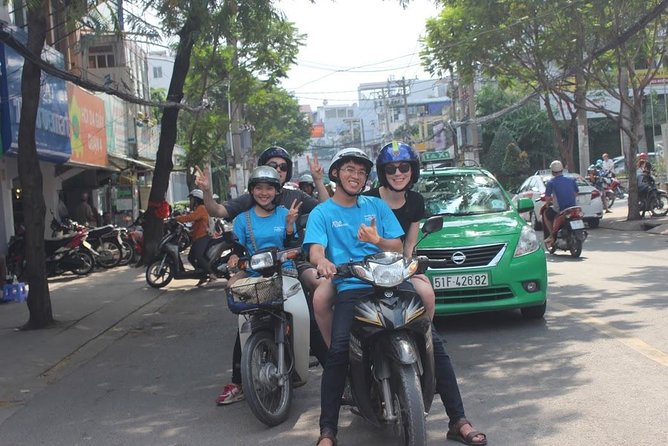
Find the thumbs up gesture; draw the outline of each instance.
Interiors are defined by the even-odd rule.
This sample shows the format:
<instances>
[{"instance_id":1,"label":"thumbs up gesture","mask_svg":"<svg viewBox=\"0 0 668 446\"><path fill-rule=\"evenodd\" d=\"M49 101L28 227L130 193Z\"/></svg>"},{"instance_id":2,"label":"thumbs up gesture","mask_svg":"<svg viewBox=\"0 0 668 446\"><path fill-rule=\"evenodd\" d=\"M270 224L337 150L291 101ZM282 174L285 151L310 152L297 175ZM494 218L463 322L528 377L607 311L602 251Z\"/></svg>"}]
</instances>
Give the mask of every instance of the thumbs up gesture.
<instances>
[{"instance_id":1,"label":"thumbs up gesture","mask_svg":"<svg viewBox=\"0 0 668 446\"><path fill-rule=\"evenodd\" d=\"M380 237L377 231L377 229L375 217L372 217L370 227L364 224L360 225L358 232L358 239L361 241L376 244L380 243Z\"/></svg>"}]
</instances>

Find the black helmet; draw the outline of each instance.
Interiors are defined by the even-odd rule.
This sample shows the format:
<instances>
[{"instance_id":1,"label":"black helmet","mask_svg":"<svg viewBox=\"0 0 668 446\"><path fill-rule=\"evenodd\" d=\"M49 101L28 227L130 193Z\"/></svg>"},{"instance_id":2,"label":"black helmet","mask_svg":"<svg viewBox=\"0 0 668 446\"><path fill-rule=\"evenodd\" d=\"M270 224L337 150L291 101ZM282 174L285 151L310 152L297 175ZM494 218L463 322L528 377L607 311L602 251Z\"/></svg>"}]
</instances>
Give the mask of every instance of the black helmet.
<instances>
[{"instance_id":1,"label":"black helmet","mask_svg":"<svg viewBox=\"0 0 668 446\"><path fill-rule=\"evenodd\" d=\"M268 160L272 158L277 157L284 159L287 164L286 182L290 181L292 174L292 167L293 163L290 154L284 148L277 146L273 146L264 150L260 155L258 159L258 166L262 166L267 164Z\"/></svg>"},{"instance_id":2,"label":"black helmet","mask_svg":"<svg viewBox=\"0 0 668 446\"><path fill-rule=\"evenodd\" d=\"M376 169L379 182L381 186L387 187L391 188L387 180L387 176L383 170L384 165L395 162L406 162L410 164L412 172L410 181L406 188L409 189L418 180L420 173L420 164L418 155L410 145L402 142L395 141L385 145L380 151L376 161Z\"/></svg>"},{"instance_id":3,"label":"black helmet","mask_svg":"<svg viewBox=\"0 0 668 446\"><path fill-rule=\"evenodd\" d=\"M255 168L251 173L249 179L248 183L248 187L249 193L254 186L260 183L266 183L271 185L276 188L277 192L281 191L282 186L280 182L280 174L272 167L263 165Z\"/></svg>"},{"instance_id":4,"label":"black helmet","mask_svg":"<svg viewBox=\"0 0 668 446\"><path fill-rule=\"evenodd\" d=\"M368 175L373 167L373 163L365 152L358 148L345 148L337 152L332 159L328 172L328 175L330 179L334 178L332 172L345 162L353 160L358 162L364 165ZM338 181L337 177L336 181Z\"/></svg>"}]
</instances>

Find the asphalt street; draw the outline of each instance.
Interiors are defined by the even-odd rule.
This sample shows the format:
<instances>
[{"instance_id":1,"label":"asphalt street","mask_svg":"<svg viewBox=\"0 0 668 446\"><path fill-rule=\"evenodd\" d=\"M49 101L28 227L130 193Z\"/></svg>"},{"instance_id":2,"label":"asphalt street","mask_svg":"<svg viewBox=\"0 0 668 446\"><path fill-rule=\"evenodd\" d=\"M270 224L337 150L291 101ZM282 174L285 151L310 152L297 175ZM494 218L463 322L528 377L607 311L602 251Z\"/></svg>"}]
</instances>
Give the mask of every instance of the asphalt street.
<instances>
[{"instance_id":1,"label":"asphalt street","mask_svg":"<svg viewBox=\"0 0 668 446\"><path fill-rule=\"evenodd\" d=\"M548 257L550 287L548 311L543 321L527 321L517 311L437 319L437 325L448 341L448 350L454 362L469 419L488 436L490 444L503 445L665 444L668 439L668 328L668 292L665 285L668 238L663 235L602 229L591 230L581 259L571 259L566 253ZM96 273L87 278L58 283L52 300L56 317L65 323L50 332L55 338L69 331L87 338L86 329L98 326L94 318L113 308L116 320L66 357L49 366L36 377L0 378L3 386L13 382L15 388L2 390L16 396L0 405L0 445L264 445L313 445L318 432L320 368L312 369L309 382L296 391L290 419L272 430L256 421L245 402L217 408L213 399L229 380L236 319L227 309L221 288L194 289L194 281L173 282L163 292L147 288L142 271L128 268ZM339 437L341 445L399 445L392 432L375 428L343 409ZM447 420L441 404L436 400L428 418L430 445L457 444L444 440ZM90 314L72 321L67 317L68 286L90 294ZM46 332L15 333L11 336L41 337ZM26 360L16 372L33 363ZM6 308L0 305L0 322Z\"/></svg>"}]
</instances>

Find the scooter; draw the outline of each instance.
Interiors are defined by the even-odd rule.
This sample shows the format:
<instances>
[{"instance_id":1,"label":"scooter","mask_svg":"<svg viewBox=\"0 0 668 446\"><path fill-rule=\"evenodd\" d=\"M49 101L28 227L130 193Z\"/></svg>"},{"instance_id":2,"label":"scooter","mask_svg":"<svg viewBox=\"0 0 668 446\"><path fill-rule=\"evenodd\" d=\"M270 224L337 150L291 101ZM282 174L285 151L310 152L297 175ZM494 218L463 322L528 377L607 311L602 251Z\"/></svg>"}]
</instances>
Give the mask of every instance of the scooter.
<instances>
[{"instance_id":1,"label":"scooter","mask_svg":"<svg viewBox=\"0 0 668 446\"><path fill-rule=\"evenodd\" d=\"M258 251L250 257L241 257L237 266L241 270L251 269L261 273L262 277L248 277L237 280L228 291L228 306L233 313L238 314L239 331L242 348L241 371L244 394L251 410L258 420L270 427L278 425L287 419L293 397L293 386L306 384L309 374L310 316L305 294L298 279L296 270L283 270L283 263L301 256L301 248L282 250L271 248Z\"/></svg>"},{"instance_id":2,"label":"scooter","mask_svg":"<svg viewBox=\"0 0 668 446\"><path fill-rule=\"evenodd\" d=\"M553 222L553 234L555 234L555 240L548 249L550 254L554 254L557 249L569 251L573 258L577 258L581 255L583 244L588 234L584 227L582 207L576 206L572 206L561 211L555 218ZM543 224L544 237L548 238L550 235L547 230L547 226L545 223L545 214L548 204L544 204L540 211Z\"/></svg>"},{"instance_id":3,"label":"scooter","mask_svg":"<svg viewBox=\"0 0 668 446\"><path fill-rule=\"evenodd\" d=\"M174 279L178 280L185 279L204 279L208 277L207 270L199 268L186 269L180 255L183 250L183 240L188 236L185 226L171 217L166 222L166 232L159 244L155 258L147 267L145 275L147 283L154 288L161 288L167 285ZM211 239L207 247L205 255L213 273L220 278L230 278L227 269L227 260L232 253L233 238L231 226L227 227L223 236Z\"/></svg>"},{"instance_id":4,"label":"scooter","mask_svg":"<svg viewBox=\"0 0 668 446\"><path fill-rule=\"evenodd\" d=\"M123 257L123 242L121 236L121 229L113 225L109 225L93 228L89 228L67 218L60 222L54 216L52 220L52 226L59 225L58 231L67 234L83 230L87 230L88 234L87 240L98 254L95 258L97 264L104 268L111 268L119 265Z\"/></svg>"},{"instance_id":5,"label":"scooter","mask_svg":"<svg viewBox=\"0 0 668 446\"><path fill-rule=\"evenodd\" d=\"M639 210L642 217L648 212L655 216L664 216L668 214L668 194L663 190L657 188L655 178L651 175L647 175L645 181L649 186L649 190L644 193L639 193Z\"/></svg>"},{"instance_id":6,"label":"scooter","mask_svg":"<svg viewBox=\"0 0 668 446\"><path fill-rule=\"evenodd\" d=\"M425 415L431 407L435 388L435 368L433 354L431 323L420 297L412 287L401 286L412 276L424 272L430 260L424 256L406 258L402 254L394 252L382 252L365 257L362 261L351 262L337 266L337 277L355 277L373 286L373 290L368 297L360 298L355 307L351 331L349 350L350 363L349 378L354 405L353 412L377 426L392 425L396 435L402 438L404 445L425 445L427 441ZM443 225L443 216L429 218L422 227L423 237L440 230Z\"/></svg>"}]
</instances>

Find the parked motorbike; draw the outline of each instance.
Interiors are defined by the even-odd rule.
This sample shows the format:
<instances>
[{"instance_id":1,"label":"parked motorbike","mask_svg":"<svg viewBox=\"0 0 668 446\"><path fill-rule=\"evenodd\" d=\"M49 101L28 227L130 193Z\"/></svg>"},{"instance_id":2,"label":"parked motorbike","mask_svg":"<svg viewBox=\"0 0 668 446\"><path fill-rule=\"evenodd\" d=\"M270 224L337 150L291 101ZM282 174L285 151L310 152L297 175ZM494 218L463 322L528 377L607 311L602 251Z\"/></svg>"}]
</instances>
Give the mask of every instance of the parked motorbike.
<instances>
[{"instance_id":1,"label":"parked motorbike","mask_svg":"<svg viewBox=\"0 0 668 446\"><path fill-rule=\"evenodd\" d=\"M578 206L574 206L562 210L555 218L553 222L553 232L555 234L555 240L549 248L549 253L554 254L557 249L569 251L573 258L577 258L581 255L583 244L587 237L587 232L584 228L583 215L582 209ZM544 213L548 206L547 203L541 208L541 217L543 220L543 229L545 238L549 237L550 235L544 222Z\"/></svg>"},{"instance_id":2,"label":"parked motorbike","mask_svg":"<svg viewBox=\"0 0 668 446\"><path fill-rule=\"evenodd\" d=\"M250 277L237 280L228 292L228 306L232 312L239 315L238 321L242 351L241 370L244 394L251 410L258 420L271 427L279 424L287 419L293 397L293 383L305 384L308 380L310 333L310 317L305 293L298 279L296 270L284 270L283 264L300 256L301 248L281 250L271 248L258 251L250 257L241 257L238 266L239 270L251 269L261 273L262 277Z\"/></svg>"},{"instance_id":3,"label":"parked motorbike","mask_svg":"<svg viewBox=\"0 0 668 446\"><path fill-rule=\"evenodd\" d=\"M153 288L161 288L167 285L174 279L178 280L185 279L204 279L208 277L206 270L201 268L191 269L186 269L180 255L183 250L183 239L189 236L185 226L174 219L169 218L166 222L166 231L159 244L155 258L147 267L145 275L147 283ZM232 229L229 225L223 236L211 239L206 250L206 257L212 270L217 277L229 277L226 264L229 257L233 243Z\"/></svg>"},{"instance_id":4,"label":"parked motorbike","mask_svg":"<svg viewBox=\"0 0 668 446\"><path fill-rule=\"evenodd\" d=\"M644 193L639 193L639 212L643 218L648 211L654 216L664 216L668 214L668 197L667 192L657 188L655 178L649 174L645 180L645 181L649 186L649 190Z\"/></svg>"},{"instance_id":5,"label":"parked motorbike","mask_svg":"<svg viewBox=\"0 0 668 446\"><path fill-rule=\"evenodd\" d=\"M98 254L95 258L97 264L104 268L111 268L119 265L123 256L123 252L121 235L121 229L113 225L109 225L93 228L88 228L65 217L61 223L54 216L52 219L52 227L57 227L59 232L69 234L86 229L88 234L87 240Z\"/></svg>"},{"instance_id":6,"label":"parked motorbike","mask_svg":"<svg viewBox=\"0 0 668 446\"><path fill-rule=\"evenodd\" d=\"M604 187L604 190L607 201L608 208L611 208L617 198L623 199L627 193L624 187L619 180L615 177L608 173L601 176Z\"/></svg>"},{"instance_id":7,"label":"parked motorbike","mask_svg":"<svg viewBox=\"0 0 668 446\"><path fill-rule=\"evenodd\" d=\"M45 239L46 272L48 277L58 276L68 271L81 276L89 274L93 270L97 254L87 240L88 230L82 229L70 235L57 239ZM7 267L11 276L16 276L19 281L23 281L25 269L25 236L23 230L10 238L8 246ZM54 219L51 224L52 231L57 232L60 228L60 224Z\"/></svg>"},{"instance_id":8,"label":"parked motorbike","mask_svg":"<svg viewBox=\"0 0 668 446\"><path fill-rule=\"evenodd\" d=\"M431 324L420 297L414 290L399 286L411 277L424 271L428 265L428 258L423 256L406 258L401 254L393 252L382 252L365 257L364 260L337 266L337 275L343 277L355 277L373 286L373 292L356 304L350 339L349 354L350 358L349 379L355 407L354 412L375 425L392 425L396 435L401 436L404 445L424 445L427 441L425 414L430 410L435 388L435 378ZM429 218L422 228L423 237L442 229L443 219L439 216Z\"/></svg>"}]
</instances>

